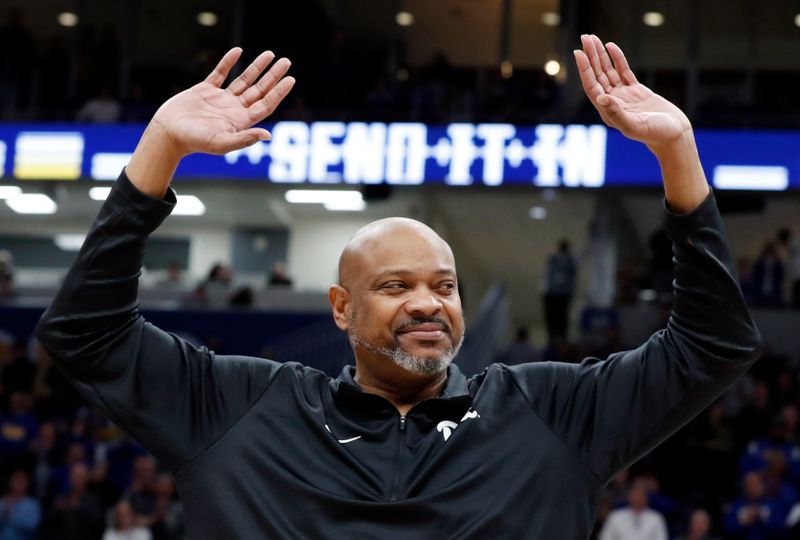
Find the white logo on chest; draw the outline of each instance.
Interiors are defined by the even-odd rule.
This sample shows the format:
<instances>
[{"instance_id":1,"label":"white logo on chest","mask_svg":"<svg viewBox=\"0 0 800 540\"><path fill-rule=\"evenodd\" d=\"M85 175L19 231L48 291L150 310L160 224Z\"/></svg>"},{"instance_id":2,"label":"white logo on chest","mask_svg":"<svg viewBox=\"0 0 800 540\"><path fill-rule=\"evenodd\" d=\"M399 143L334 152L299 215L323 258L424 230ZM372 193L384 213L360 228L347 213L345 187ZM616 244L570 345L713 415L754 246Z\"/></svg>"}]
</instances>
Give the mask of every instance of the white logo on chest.
<instances>
[{"instance_id":1,"label":"white logo on chest","mask_svg":"<svg viewBox=\"0 0 800 540\"><path fill-rule=\"evenodd\" d=\"M467 419L474 418L479 418L480 416L478 412L470 408L465 414L462 418L459 423L447 420L442 421L437 424L437 431L443 434L444 441L447 441L451 435L453 430L457 428L459 424Z\"/></svg>"}]
</instances>

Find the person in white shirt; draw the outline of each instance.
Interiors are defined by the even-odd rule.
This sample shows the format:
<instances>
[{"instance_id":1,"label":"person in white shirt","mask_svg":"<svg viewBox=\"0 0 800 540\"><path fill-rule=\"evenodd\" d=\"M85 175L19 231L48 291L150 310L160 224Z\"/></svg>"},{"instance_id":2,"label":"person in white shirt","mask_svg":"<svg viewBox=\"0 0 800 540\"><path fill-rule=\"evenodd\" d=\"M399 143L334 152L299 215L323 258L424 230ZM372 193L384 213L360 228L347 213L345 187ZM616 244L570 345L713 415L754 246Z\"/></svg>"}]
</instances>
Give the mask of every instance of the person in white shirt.
<instances>
[{"instance_id":1,"label":"person in white shirt","mask_svg":"<svg viewBox=\"0 0 800 540\"><path fill-rule=\"evenodd\" d=\"M643 485L635 483L628 492L629 507L615 510L609 513L608 517L600 533L599 540L668 540L669 537L665 520L661 514L647 507L647 492Z\"/></svg>"},{"instance_id":2,"label":"person in white shirt","mask_svg":"<svg viewBox=\"0 0 800 540\"><path fill-rule=\"evenodd\" d=\"M149 529L145 527L135 525L134 518L134 514L131 505L127 500L123 499L114 508L113 526L107 528L101 540L152 540L152 535Z\"/></svg>"}]
</instances>

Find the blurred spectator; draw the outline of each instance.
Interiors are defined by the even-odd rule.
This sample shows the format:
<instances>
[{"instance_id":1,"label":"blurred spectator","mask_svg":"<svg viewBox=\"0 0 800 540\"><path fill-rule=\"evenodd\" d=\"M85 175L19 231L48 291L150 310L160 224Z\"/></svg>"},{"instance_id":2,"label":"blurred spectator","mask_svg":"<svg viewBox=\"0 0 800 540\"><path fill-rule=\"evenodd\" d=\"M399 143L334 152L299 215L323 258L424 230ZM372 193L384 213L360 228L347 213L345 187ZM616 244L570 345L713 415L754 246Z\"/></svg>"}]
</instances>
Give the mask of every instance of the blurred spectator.
<instances>
[{"instance_id":1,"label":"blurred spectator","mask_svg":"<svg viewBox=\"0 0 800 540\"><path fill-rule=\"evenodd\" d=\"M518 327L514 341L498 356L497 361L510 365L514 365L538 361L537 351L530 345L528 331L526 327Z\"/></svg>"},{"instance_id":2,"label":"blurred spectator","mask_svg":"<svg viewBox=\"0 0 800 540\"><path fill-rule=\"evenodd\" d=\"M121 112L121 121L128 123L145 123L149 122L155 112L155 107L145 99L143 89L141 84L136 83L131 86L127 96L122 105Z\"/></svg>"},{"instance_id":3,"label":"blurred spectator","mask_svg":"<svg viewBox=\"0 0 800 540\"><path fill-rule=\"evenodd\" d=\"M787 266L790 290L790 302L792 307L796 309L800 309L800 239L792 238L792 232L787 228L783 228L778 233L777 237L778 245L784 253L784 258Z\"/></svg>"},{"instance_id":4,"label":"blurred spectator","mask_svg":"<svg viewBox=\"0 0 800 540\"><path fill-rule=\"evenodd\" d=\"M293 282L290 276L288 276L285 263L281 261L275 263L269 277L268 285L271 287L291 287Z\"/></svg>"},{"instance_id":5,"label":"blurred spectator","mask_svg":"<svg viewBox=\"0 0 800 540\"><path fill-rule=\"evenodd\" d=\"M11 396L9 402L9 412L0 414L0 472L8 471L17 468L31 470L35 462L35 458L29 449L38 432L38 421L31 413L31 400L28 394L21 392L14 392Z\"/></svg>"},{"instance_id":6,"label":"blurred spectator","mask_svg":"<svg viewBox=\"0 0 800 540\"><path fill-rule=\"evenodd\" d=\"M749 442L758 438L763 432L765 427L771 424L774 414L771 404L769 386L764 380L759 380L754 382L753 392L748 401L741 409L735 419L734 424L735 432L737 439L737 444L740 448L744 448Z\"/></svg>"},{"instance_id":7,"label":"blurred spectator","mask_svg":"<svg viewBox=\"0 0 800 540\"><path fill-rule=\"evenodd\" d=\"M0 250L0 300L13 296L14 292L14 278L13 257L10 251L6 250Z\"/></svg>"},{"instance_id":8,"label":"blurred spectator","mask_svg":"<svg viewBox=\"0 0 800 540\"><path fill-rule=\"evenodd\" d=\"M90 99L81 107L76 116L76 121L100 124L106 124L119 122L121 114L121 106L117 99L112 96L111 90L109 85L104 83L100 87L96 96Z\"/></svg>"},{"instance_id":9,"label":"blurred spectator","mask_svg":"<svg viewBox=\"0 0 800 540\"><path fill-rule=\"evenodd\" d=\"M154 521L151 526L151 530L154 540L182 540L185 536L185 529L183 517L183 512L181 503L175 499L175 491L173 481L169 474L160 474L157 478L154 485L154 492L156 496L156 508Z\"/></svg>"},{"instance_id":10,"label":"blurred spectator","mask_svg":"<svg viewBox=\"0 0 800 540\"><path fill-rule=\"evenodd\" d=\"M208 289L222 290L227 291L233 283L233 273L230 267L222 263L215 263L210 270L205 283Z\"/></svg>"},{"instance_id":11,"label":"blurred spectator","mask_svg":"<svg viewBox=\"0 0 800 540\"><path fill-rule=\"evenodd\" d=\"M69 491L57 498L43 528L50 534L49 538L85 539L86 540L99 539L103 531L104 510L98 497L88 490L88 469L84 463L75 463L70 470Z\"/></svg>"},{"instance_id":12,"label":"blurred spectator","mask_svg":"<svg viewBox=\"0 0 800 540\"><path fill-rule=\"evenodd\" d=\"M647 507L647 493L643 484L635 483L631 488L628 495L629 507L615 510L610 513L602 530L599 537L600 540L669 540L666 523L662 515Z\"/></svg>"},{"instance_id":13,"label":"blurred spectator","mask_svg":"<svg viewBox=\"0 0 800 540\"><path fill-rule=\"evenodd\" d=\"M736 263L736 267L740 285L745 300L749 303L753 302L755 295L755 291L752 276L752 265L750 261L747 257L738 257Z\"/></svg>"},{"instance_id":14,"label":"blurred spectator","mask_svg":"<svg viewBox=\"0 0 800 540\"><path fill-rule=\"evenodd\" d=\"M784 538L785 524L787 513L777 501L770 500L766 497L763 479L760 472L750 472L743 479L743 496L731 504L725 515L725 530L737 538L748 540L770 540Z\"/></svg>"},{"instance_id":15,"label":"blurred spectator","mask_svg":"<svg viewBox=\"0 0 800 540\"><path fill-rule=\"evenodd\" d=\"M166 275L163 279L156 283L155 288L166 291L183 291L185 287L183 276L183 271L179 262L175 261L171 261L166 270Z\"/></svg>"},{"instance_id":16,"label":"blurred spectator","mask_svg":"<svg viewBox=\"0 0 800 540\"><path fill-rule=\"evenodd\" d=\"M29 481L27 474L21 470L16 470L11 475L7 493L0 501L0 540L31 540L35 538L41 519L41 511L39 502L34 498L28 495Z\"/></svg>"},{"instance_id":17,"label":"blurred spectator","mask_svg":"<svg viewBox=\"0 0 800 540\"><path fill-rule=\"evenodd\" d=\"M693 511L690 517L688 530L685 535L679 538L678 540L716 540L716 538L711 536L711 520L709 515L703 508Z\"/></svg>"},{"instance_id":18,"label":"blurred spectator","mask_svg":"<svg viewBox=\"0 0 800 540\"><path fill-rule=\"evenodd\" d=\"M113 514L113 523L111 527L107 528L101 540L152 540L152 535L149 529L136 524L134 514L131 505L128 501L123 499L115 506Z\"/></svg>"},{"instance_id":19,"label":"blurred spectator","mask_svg":"<svg viewBox=\"0 0 800 540\"><path fill-rule=\"evenodd\" d=\"M154 523L156 512L156 495L154 489L154 485L156 474L156 464L154 458L148 455L140 455L135 458L133 464L133 478L130 488L125 497L128 501L135 516L135 520L136 524L148 527Z\"/></svg>"},{"instance_id":20,"label":"blurred spectator","mask_svg":"<svg viewBox=\"0 0 800 540\"><path fill-rule=\"evenodd\" d=\"M769 242L764 245L760 256L753 265L752 276L752 282L754 297L754 305L765 307L781 307L783 303L784 266L778 255L775 245Z\"/></svg>"},{"instance_id":21,"label":"blurred spectator","mask_svg":"<svg viewBox=\"0 0 800 540\"><path fill-rule=\"evenodd\" d=\"M570 251L570 246L567 240L562 239L559 243L557 252L549 257L547 264L544 301L545 319L548 335L548 345L553 346L567 340L570 303L574 294L577 269L575 260Z\"/></svg>"}]
</instances>

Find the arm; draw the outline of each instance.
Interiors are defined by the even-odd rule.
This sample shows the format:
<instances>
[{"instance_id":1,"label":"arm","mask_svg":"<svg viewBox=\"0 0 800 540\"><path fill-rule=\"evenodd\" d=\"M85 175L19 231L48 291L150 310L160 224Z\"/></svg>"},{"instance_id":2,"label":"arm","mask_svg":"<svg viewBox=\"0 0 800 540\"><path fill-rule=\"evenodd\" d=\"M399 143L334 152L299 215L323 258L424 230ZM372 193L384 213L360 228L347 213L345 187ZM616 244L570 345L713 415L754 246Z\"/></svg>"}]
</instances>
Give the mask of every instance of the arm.
<instances>
[{"instance_id":1,"label":"arm","mask_svg":"<svg viewBox=\"0 0 800 540\"><path fill-rule=\"evenodd\" d=\"M274 56L265 52L224 90L220 87L241 51L233 48L207 80L171 98L159 109L142 137L128 167L115 184L57 294L37 326L37 337L73 385L90 401L131 434L175 472L221 436L264 392L278 367L274 362L238 357L216 357L211 351L192 345L145 322L138 313L137 290L146 238L168 216L176 200L168 186L179 159L192 152L222 153L243 147L269 135L262 129L248 127L268 116L292 87L293 79L284 77L289 61L280 59L259 81L255 82Z\"/></svg>"},{"instance_id":2,"label":"arm","mask_svg":"<svg viewBox=\"0 0 800 540\"><path fill-rule=\"evenodd\" d=\"M584 51L576 53L585 89L606 122L648 145L661 160L668 207L665 211L665 227L673 243L674 265L674 301L668 325L636 349L611 355L607 360L587 359L579 365L553 364L508 367L510 374L535 411L602 485L618 470L639 459L700 412L751 366L760 354L760 336L742 296L721 219L704 178L693 144L689 144L684 115L668 102L637 83L618 48L608 44L617 70L601 65L599 39L584 36ZM620 86L603 86L600 80L610 81Z\"/></svg>"}]
</instances>

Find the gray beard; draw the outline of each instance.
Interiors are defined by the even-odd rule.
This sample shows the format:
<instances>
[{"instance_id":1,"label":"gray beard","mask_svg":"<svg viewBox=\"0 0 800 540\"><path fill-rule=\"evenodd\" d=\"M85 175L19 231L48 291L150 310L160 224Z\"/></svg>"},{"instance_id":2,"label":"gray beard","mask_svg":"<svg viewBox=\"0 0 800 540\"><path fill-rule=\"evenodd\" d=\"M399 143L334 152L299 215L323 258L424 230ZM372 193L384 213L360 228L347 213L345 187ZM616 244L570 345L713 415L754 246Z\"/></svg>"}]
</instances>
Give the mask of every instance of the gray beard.
<instances>
[{"instance_id":1,"label":"gray beard","mask_svg":"<svg viewBox=\"0 0 800 540\"><path fill-rule=\"evenodd\" d=\"M430 358L415 356L405 350L398 344L394 347L375 346L354 333L349 333L349 340L353 349L359 346L389 359L402 368L417 375L430 376L437 375L445 371L452 362L460 349L464 339L463 335L457 344L451 346L436 358Z\"/></svg>"}]
</instances>

